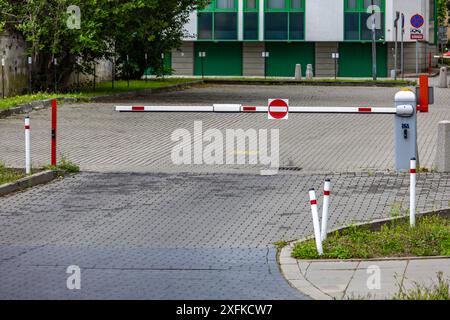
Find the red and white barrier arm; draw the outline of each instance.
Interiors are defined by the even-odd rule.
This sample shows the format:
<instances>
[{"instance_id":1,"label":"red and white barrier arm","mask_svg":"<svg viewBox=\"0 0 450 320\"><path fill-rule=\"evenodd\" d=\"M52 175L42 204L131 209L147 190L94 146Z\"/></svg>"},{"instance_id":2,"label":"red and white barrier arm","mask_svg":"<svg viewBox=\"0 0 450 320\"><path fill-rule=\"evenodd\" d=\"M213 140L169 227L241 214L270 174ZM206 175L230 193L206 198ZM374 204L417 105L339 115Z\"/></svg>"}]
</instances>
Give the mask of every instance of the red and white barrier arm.
<instances>
[{"instance_id":1,"label":"red and white barrier arm","mask_svg":"<svg viewBox=\"0 0 450 320\"><path fill-rule=\"evenodd\" d=\"M213 106L116 106L116 111L123 112L214 112Z\"/></svg>"},{"instance_id":2,"label":"red and white barrier arm","mask_svg":"<svg viewBox=\"0 0 450 320\"><path fill-rule=\"evenodd\" d=\"M237 104L215 104L212 106L117 106L115 111L124 112L205 112L228 113L268 113L268 106L244 106ZM397 108L375 107L302 107L291 106L289 109L289 113L343 113L366 114L397 114Z\"/></svg>"}]
</instances>

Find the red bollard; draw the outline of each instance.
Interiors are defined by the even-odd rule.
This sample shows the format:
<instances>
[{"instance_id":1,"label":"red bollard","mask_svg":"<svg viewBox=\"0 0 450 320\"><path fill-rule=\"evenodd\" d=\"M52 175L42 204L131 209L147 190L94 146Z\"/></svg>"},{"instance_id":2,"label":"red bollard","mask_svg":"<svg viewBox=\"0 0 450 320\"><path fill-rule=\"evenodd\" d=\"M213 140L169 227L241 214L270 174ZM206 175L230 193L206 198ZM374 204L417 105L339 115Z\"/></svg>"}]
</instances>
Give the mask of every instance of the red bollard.
<instances>
[{"instance_id":1,"label":"red bollard","mask_svg":"<svg viewBox=\"0 0 450 320\"><path fill-rule=\"evenodd\" d=\"M57 154L56 156L57 148L57 143L56 139L57 129L57 103L56 99L52 99L52 110L51 137L51 165L56 167L57 163Z\"/></svg>"},{"instance_id":2,"label":"red bollard","mask_svg":"<svg viewBox=\"0 0 450 320\"><path fill-rule=\"evenodd\" d=\"M425 113L429 112L429 80L428 76L424 75L423 75L421 76L420 77L420 98L418 102L419 107L418 110Z\"/></svg>"}]
</instances>

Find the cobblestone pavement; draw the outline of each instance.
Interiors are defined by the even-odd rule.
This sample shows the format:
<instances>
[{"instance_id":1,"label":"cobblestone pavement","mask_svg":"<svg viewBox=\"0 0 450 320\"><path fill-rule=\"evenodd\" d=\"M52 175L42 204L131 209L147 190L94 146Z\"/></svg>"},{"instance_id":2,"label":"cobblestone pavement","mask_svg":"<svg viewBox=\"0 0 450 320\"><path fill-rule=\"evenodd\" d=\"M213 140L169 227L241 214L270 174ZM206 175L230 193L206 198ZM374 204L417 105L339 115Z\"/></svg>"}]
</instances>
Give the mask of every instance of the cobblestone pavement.
<instances>
[{"instance_id":1,"label":"cobblestone pavement","mask_svg":"<svg viewBox=\"0 0 450 320\"><path fill-rule=\"evenodd\" d=\"M321 188L325 175L285 174L270 177L242 174L205 174L185 173L173 174L131 173L83 173L47 185L38 187L0 199L0 281L0 298L96 298L199 299L293 299L304 298L281 277L275 257L274 241L298 239L312 233L308 203L308 189L312 187ZM409 180L407 175L387 174L339 174L331 176L333 183L333 195L331 205L331 228L352 222L365 221L385 217L391 214L406 214ZM418 207L420 211L447 207L450 191L449 175L422 174L418 183ZM82 290L75 292L66 289L66 268L70 265L79 265L82 271Z\"/></svg>"},{"instance_id":2,"label":"cobblestone pavement","mask_svg":"<svg viewBox=\"0 0 450 320\"><path fill-rule=\"evenodd\" d=\"M349 171L388 170L393 168L394 156L394 120L392 115L334 115L292 114L288 121L269 121L265 114L135 113L118 113L112 110L118 104L180 105L206 105L214 103L236 103L266 105L269 97L289 97L291 105L332 106L370 105L391 107L398 88L309 87L295 86L207 86L184 91L160 94L134 101L117 101L113 103L65 105L60 107L59 138L59 152L81 165L82 169L92 171L171 172L187 171L210 172L252 172L252 167L227 165L219 166L189 166L181 167L173 165L170 157L172 149L178 142L171 142L171 135L176 129L185 128L193 135L194 121L202 121L203 132L212 128L221 130L224 134L226 129L280 129L280 165L291 164L309 172L326 171ZM436 103L428 114L420 114L418 122L420 158L423 166L432 168L434 163L438 121L450 119L450 90L436 88ZM0 119L0 158L10 166L24 167L23 138L23 115L7 119ZM50 110L31 113L32 139L32 157L34 165L48 164L50 149ZM192 138L197 141L201 139L198 135Z\"/></svg>"},{"instance_id":3,"label":"cobblestone pavement","mask_svg":"<svg viewBox=\"0 0 450 320\"><path fill-rule=\"evenodd\" d=\"M213 299L305 299L281 277L275 257L274 241L298 239L312 233L307 195L309 187L321 188L326 172L360 171L356 173L332 173L333 189L331 227L358 221L364 221L406 212L408 193L408 177L387 172L393 165L393 116L329 115L293 115L285 122L268 122L265 115L175 114L120 114L113 111L115 103L62 105L59 115L59 151L81 166L84 173L0 199L0 298L75 298ZM251 174L256 168L248 166L174 166L170 159L171 144L170 135L175 129L184 128L192 131L195 120L202 120L204 129L280 128L281 165L289 164L303 168L301 172L286 172L270 177ZM117 104L197 104L224 103L265 104L268 97L289 97L292 105L362 105L391 106L396 89L356 88L212 86L156 95L141 101L117 101ZM447 92L436 88L436 102L431 113L419 115L421 165L433 166L437 121L450 118L446 105ZM0 159L12 166L23 167L23 115L0 120ZM420 174L417 206L420 211L448 207L450 198L449 176L445 174ZM35 165L49 163L49 109L31 113L33 160ZM82 270L82 291L66 290L66 267L78 264Z\"/></svg>"}]
</instances>

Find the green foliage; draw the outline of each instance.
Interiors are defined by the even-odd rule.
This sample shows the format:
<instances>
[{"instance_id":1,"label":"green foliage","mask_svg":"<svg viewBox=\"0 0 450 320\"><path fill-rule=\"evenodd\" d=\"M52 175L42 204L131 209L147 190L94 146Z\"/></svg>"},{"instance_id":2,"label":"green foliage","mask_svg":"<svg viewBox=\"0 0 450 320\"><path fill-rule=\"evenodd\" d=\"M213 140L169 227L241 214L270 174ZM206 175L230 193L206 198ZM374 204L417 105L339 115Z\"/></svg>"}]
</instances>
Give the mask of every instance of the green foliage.
<instances>
[{"instance_id":1,"label":"green foliage","mask_svg":"<svg viewBox=\"0 0 450 320\"><path fill-rule=\"evenodd\" d=\"M288 245L288 242L284 241L285 240L281 240L274 243L274 245L279 249L280 249Z\"/></svg>"},{"instance_id":2,"label":"green foliage","mask_svg":"<svg viewBox=\"0 0 450 320\"><path fill-rule=\"evenodd\" d=\"M366 226L354 226L344 229L340 234L336 232L328 237L323 243L324 255L319 258L346 259L358 258L362 259L386 257L423 256L450 256L450 218L433 215L433 216L418 217L416 227L411 228L408 221L398 221L382 226L379 231L372 231ZM309 241L297 243L293 250L293 257L300 259L316 259L320 257L317 254L314 239Z\"/></svg>"},{"instance_id":3,"label":"green foliage","mask_svg":"<svg viewBox=\"0 0 450 320\"><path fill-rule=\"evenodd\" d=\"M448 24L446 20L447 12L447 0L437 0L437 15L438 25L440 26L444 26ZM448 9L449 11L450 9L450 8Z\"/></svg>"},{"instance_id":4,"label":"green foliage","mask_svg":"<svg viewBox=\"0 0 450 320\"><path fill-rule=\"evenodd\" d=\"M400 288L399 293L394 296L392 300L450 300L450 285L448 281L444 277L443 273L439 272L437 276L437 282L432 285L434 286L428 287L424 286L417 283L414 284L414 288L406 291L401 287Z\"/></svg>"},{"instance_id":5,"label":"green foliage","mask_svg":"<svg viewBox=\"0 0 450 320\"><path fill-rule=\"evenodd\" d=\"M65 97L68 98L76 98L80 99L103 95L107 95L126 92L136 90L141 90L151 88L161 88L167 86L186 83L192 81L192 79L185 78L181 79L170 78L163 81L159 80L150 80L146 81L142 80L131 80L128 88L128 81L115 81L115 86L113 90L110 82L102 82L97 85L95 92L92 87L74 88L67 93L62 94L42 93L38 93L30 95L24 95L0 99L0 109L8 109L23 104L38 100L42 100Z\"/></svg>"},{"instance_id":6,"label":"green foliage","mask_svg":"<svg viewBox=\"0 0 450 320\"><path fill-rule=\"evenodd\" d=\"M180 45L183 34L183 25L188 21L189 12L205 4L206 0L45 0L0 0L0 29L19 34L26 40L28 53L34 57L33 72L34 88L45 91L53 88L54 81L53 58L58 60L57 74L59 83L65 83L74 69L87 73L92 74L94 63L100 59L114 59L118 68L118 74L124 77L127 70L134 78L137 74L142 75L145 68L151 66L156 69L162 62L161 53L168 52ZM70 29L67 23L69 16L66 9L71 5L79 6L81 13L81 29ZM126 55L134 66L129 70L124 69L132 67L126 63ZM145 66L144 53L148 54L148 65Z\"/></svg>"},{"instance_id":7,"label":"green foliage","mask_svg":"<svg viewBox=\"0 0 450 320\"><path fill-rule=\"evenodd\" d=\"M18 180L26 176L25 175L25 174L17 170L6 168L4 164L0 162L0 185Z\"/></svg>"},{"instance_id":8,"label":"green foliage","mask_svg":"<svg viewBox=\"0 0 450 320\"><path fill-rule=\"evenodd\" d=\"M58 171L58 170L67 172L68 173L77 173L80 171L80 167L69 160L63 155L62 155L60 160L58 164L55 166L49 165L42 168L45 170L49 170Z\"/></svg>"}]
</instances>

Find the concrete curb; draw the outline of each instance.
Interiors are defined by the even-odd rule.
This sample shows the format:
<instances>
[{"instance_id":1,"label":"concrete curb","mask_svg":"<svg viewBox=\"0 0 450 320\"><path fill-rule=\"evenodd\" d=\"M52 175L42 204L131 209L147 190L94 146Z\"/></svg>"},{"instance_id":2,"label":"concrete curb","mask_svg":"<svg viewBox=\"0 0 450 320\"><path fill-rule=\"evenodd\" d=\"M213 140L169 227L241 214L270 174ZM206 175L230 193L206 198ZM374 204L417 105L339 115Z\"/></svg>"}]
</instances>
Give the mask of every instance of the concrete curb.
<instances>
[{"instance_id":1,"label":"concrete curb","mask_svg":"<svg viewBox=\"0 0 450 320\"><path fill-rule=\"evenodd\" d=\"M321 81L289 80L254 80L212 79L205 79L204 82L206 84L218 84L241 85L288 85L311 86L338 86L361 87L397 87L414 86L414 81L406 81L402 83L377 82L365 81L360 82L332 81Z\"/></svg>"},{"instance_id":2,"label":"concrete curb","mask_svg":"<svg viewBox=\"0 0 450 320\"><path fill-rule=\"evenodd\" d=\"M90 98L68 98L62 97L56 98L57 101L62 102L76 103L77 102L95 102L110 101L116 99L145 96L151 94L181 90L187 89L187 88L204 83L201 79L196 81L188 82L164 87L156 88L143 89L108 95L92 97ZM51 107L51 103L52 99L47 99L45 100L38 100L11 108L3 110L0 110L0 118L5 118L17 114L29 113L30 111L43 109Z\"/></svg>"},{"instance_id":3,"label":"concrete curb","mask_svg":"<svg viewBox=\"0 0 450 320\"><path fill-rule=\"evenodd\" d=\"M47 171L37 173L32 175L7 184L0 185L0 197L12 193L23 190L27 188L32 187L38 185L47 183L55 179L64 172L58 171L47 170Z\"/></svg>"},{"instance_id":4,"label":"concrete curb","mask_svg":"<svg viewBox=\"0 0 450 320\"><path fill-rule=\"evenodd\" d=\"M384 258L362 259L348 259L344 260L330 259L300 260L292 257L292 251L296 243L312 239L315 236L311 236L298 240L292 241L286 246L281 249L278 256L278 261L282 275L283 275L290 285L311 298L315 300L334 300L334 298L322 291L307 279L302 271L311 261L318 262L342 262L387 261L422 260L450 259L450 257L445 256L445 257L436 256L430 257L402 257ZM376 230L386 224L395 221L410 219L404 215L403 217L390 218L377 220L370 222L351 225L354 226L370 226L370 230ZM422 216L434 214L448 216L450 215L450 208L440 210L421 213L416 216ZM331 229L329 233L340 232L350 227L348 226Z\"/></svg>"}]
</instances>

